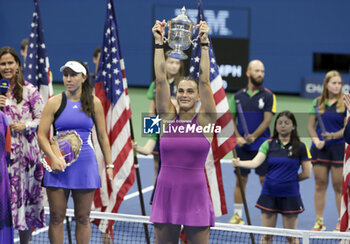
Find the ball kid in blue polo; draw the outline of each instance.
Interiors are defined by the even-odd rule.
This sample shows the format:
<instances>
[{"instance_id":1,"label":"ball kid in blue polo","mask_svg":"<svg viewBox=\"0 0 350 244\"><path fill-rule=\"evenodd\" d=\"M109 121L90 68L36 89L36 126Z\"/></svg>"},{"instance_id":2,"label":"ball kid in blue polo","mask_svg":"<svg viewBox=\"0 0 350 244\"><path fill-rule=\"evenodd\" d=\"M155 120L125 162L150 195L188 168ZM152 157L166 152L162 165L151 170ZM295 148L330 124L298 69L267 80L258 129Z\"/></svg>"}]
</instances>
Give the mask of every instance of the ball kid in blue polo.
<instances>
[{"instance_id":1,"label":"ball kid in blue polo","mask_svg":"<svg viewBox=\"0 0 350 244\"><path fill-rule=\"evenodd\" d=\"M255 168L262 164L265 161L268 165L268 170L263 185L261 193L256 205L261 211L262 226L269 227L275 227L278 213L282 214L284 228L291 229L296 229L298 214L304 211L304 207L301 199L299 187L299 182L310 177L311 173L311 156L307 148L304 143L300 141L297 132L297 123L294 115L288 111L284 111L279 113L275 121L273 137L262 144L257 155L252 160L242 161L238 158L232 160L233 166ZM272 235L265 235L261 238L263 243L272 243ZM296 243L294 238L287 237L287 243ZM298 172L301 167L301 173Z\"/></svg>"},{"instance_id":2,"label":"ball kid in blue polo","mask_svg":"<svg viewBox=\"0 0 350 244\"><path fill-rule=\"evenodd\" d=\"M235 133L237 141L236 149L238 157L244 160L250 160L254 158L257 153L260 146L264 141L270 138L270 133L269 126L271 122L273 114L276 112L276 102L275 95L270 91L262 86L264 80L265 70L263 63L258 60L252 60L248 65L246 74L248 78L248 83L247 87L237 92L230 100L230 110L233 117L235 128ZM229 223L238 224L244 224L242 216L243 200L237 179L234 191L234 214ZM259 175L259 179L262 185L268 165L263 164L254 171ZM244 189L251 169L241 168L242 182Z\"/></svg>"},{"instance_id":3,"label":"ball kid in blue polo","mask_svg":"<svg viewBox=\"0 0 350 244\"><path fill-rule=\"evenodd\" d=\"M335 193L336 205L338 212L338 223L334 231L339 231L340 225L340 206L342 186L343 161L344 157L344 150L345 142L343 137L343 133L346 121L346 111L343 99L342 89L343 85L342 77L338 71L333 70L326 73L324 80L323 91L321 96L313 100L308 123L308 133L312 140L311 152L312 156L313 171L315 179L315 186L314 201L316 216L316 221L312 230L315 231L322 231L326 229L323 221L324 211L326 200L326 192L329 180L329 173L331 173L332 185Z\"/></svg>"}]
</instances>

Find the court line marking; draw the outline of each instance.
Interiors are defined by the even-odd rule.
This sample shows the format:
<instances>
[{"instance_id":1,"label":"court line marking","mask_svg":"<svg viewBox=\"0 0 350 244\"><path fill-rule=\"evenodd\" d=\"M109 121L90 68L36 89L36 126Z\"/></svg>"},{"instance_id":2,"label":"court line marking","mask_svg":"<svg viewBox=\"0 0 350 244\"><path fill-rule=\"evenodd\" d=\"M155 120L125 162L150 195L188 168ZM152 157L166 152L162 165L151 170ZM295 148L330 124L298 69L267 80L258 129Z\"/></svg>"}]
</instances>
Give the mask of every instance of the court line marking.
<instances>
[{"instance_id":1,"label":"court line marking","mask_svg":"<svg viewBox=\"0 0 350 244\"><path fill-rule=\"evenodd\" d=\"M124 198L124 200L128 200L135 197L139 196L139 192L137 191L126 195ZM145 193L153 190L154 186L153 185L142 189L142 193L144 194Z\"/></svg>"},{"instance_id":2,"label":"court line marking","mask_svg":"<svg viewBox=\"0 0 350 244\"><path fill-rule=\"evenodd\" d=\"M140 158L153 159L153 156L151 155L137 155L137 158ZM230 164L233 162L229 159L222 159L221 162L221 164Z\"/></svg>"},{"instance_id":3,"label":"court line marking","mask_svg":"<svg viewBox=\"0 0 350 244\"><path fill-rule=\"evenodd\" d=\"M35 230L32 234L32 236L35 236L43 232L47 232L49 228L49 226L45 226L45 227L38 229ZM18 237L14 239L14 243L18 243L20 241L19 237ZM66 220L65 219L63 223L64 225L66 224Z\"/></svg>"}]
</instances>

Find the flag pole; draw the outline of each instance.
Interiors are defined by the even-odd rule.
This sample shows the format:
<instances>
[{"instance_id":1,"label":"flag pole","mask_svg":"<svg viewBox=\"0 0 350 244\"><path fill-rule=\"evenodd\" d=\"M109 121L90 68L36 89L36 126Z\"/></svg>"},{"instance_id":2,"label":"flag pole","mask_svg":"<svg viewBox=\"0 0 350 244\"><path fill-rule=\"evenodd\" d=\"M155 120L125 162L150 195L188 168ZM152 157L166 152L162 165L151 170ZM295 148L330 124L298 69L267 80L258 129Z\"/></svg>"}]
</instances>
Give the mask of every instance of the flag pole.
<instances>
[{"instance_id":1,"label":"flag pole","mask_svg":"<svg viewBox=\"0 0 350 244\"><path fill-rule=\"evenodd\" d=\"M138 160L136 151L134 148L134 165L136 176L138 189L139 195L140 204L141 208L141 212L143 216L146 216L146 213L145 208L143 195L142 191L141 180L140 176ZM146 237L147 244L150 244L150 240L149 233L148 229L147 224L143 224L145 233L145 239ZM132 123L132 119L130 117L129 124L130 124L131 136L132 141L134 141L134 135Z\"/></svg>"},{"instance_id":2,"label":"flag pole","mask_svg":"<svg viewBox=\"0 0 350 244\"><path fill-rule=\"evenodd\" d=\"M72 239L71 232L70 221L68 216L66 216L66 227L68 236L68 240L69 244L72 244Z\"/></svg>"},{"instance_id":3,"label":"flag pole","mask_svg":"<svg viewBox=\"0 0 350 244\"><path fill-rule=\"evenodd\" d=\"M250 217L248 208L246 199L245 194L243 187L241 174L240 167L235 167L236 171L237 178L239 185L240 190L242 198L245 211L248 225L251 225ZM255 244L254 236L253 233L249 233L250 235L251 240L252 244ZM236 158L237 158L237 155L235 147L232 151L233 157Z\"/></svg>"}]
</instances>

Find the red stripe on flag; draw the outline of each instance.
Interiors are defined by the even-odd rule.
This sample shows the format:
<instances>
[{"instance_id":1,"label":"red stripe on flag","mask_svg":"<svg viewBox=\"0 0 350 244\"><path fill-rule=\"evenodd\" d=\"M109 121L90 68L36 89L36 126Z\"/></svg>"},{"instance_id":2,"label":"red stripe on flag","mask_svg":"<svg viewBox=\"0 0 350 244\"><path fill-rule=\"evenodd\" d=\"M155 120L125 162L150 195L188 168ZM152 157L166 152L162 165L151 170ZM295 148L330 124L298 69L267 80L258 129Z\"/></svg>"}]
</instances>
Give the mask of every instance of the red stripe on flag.
<instances>
[{"instance_id":1,"label":"red stripe on flag","mask_svg":"<svg viewBox=\"0 0 350 244\"><path fill-rule=\"evenodd\" d=\"M236 139L234 135L226 139L226 141L219 146L218 143L217 139L218 140L216 135L215 135L212 141L212 147L214 158L215 162L216 161L222 158L233 149L236 144Z\"/></svg>"},{"instance_id":2,"label":"red stripe on flag","mask_svg":"<svg viewBox=\"0 0 350 244\"><path fill-rule=\"evenodd\" d=\"M102 202L100 190L100 188L98 188L95 190L94 201L93 199L95 207L95 208L99 208L103 207Z\"/></svg>"},{"instance_id":3,"label":"red stripe on flag","mask_svg":"<svg viewBox=\"0 0 350 244\"><path fill-rule=\"evenodd\" d=\"M113 171L114 171L114 176L116 175L123 165L129 154L132 149L132 145L131 138L130 136L120 152L119 153L117 157L113 163L115 167Z\"/></svg>"},{"instance_id":4,"label":"red stripe on flag","mask_svg":"<svg viewBox=\"0 0 350 244\"><path fill-rule=\"evenodd\" d=\"M223 87L222 87L214 94L214 98L216 105L220 103L222 100L226 98L226 96L225 91Z\"/></svg>"},{"instance_id":5,"label":"red stripe on flag","mask_svg":"<svg viewBox=\"0 0 350 244\"><path fill-rule=\"evenodd\" d=\"M348 145L346 145L345 150L345 162L344 163L348 162L348 161L350 157L350 146Z\"/></svg>"},{"instance_id":6,"label":"red stripe on flag","mask_svg":"<svg viewBox=\"0 0 350 244\"><path fill-rule=\"evenodd\" d=\"M342 214L341 218L340 231L345 232L343 231L347 231L349 227L349 222L348 224L349 218L348 208L349 198L349 186L350 174L347 174L347 175L344 181L343 179L342 190L342 200L344 204L345 208L345 212Z\"/></svg>"},{"instance_id":7,"label":"red stripe on flag","mask_svg":"<svg viewBox=\"0 0 350 244\"><path fill-rule=\"evenodd\" d=\"M130 188L131 188L135 181L135 176L134 171L135 173L134 166L133 164L130 172L131 172L124 182L118 193L117 197L117 201L116 204L113 209L112 212L118 212L118 210L122 201L123 201L124 197L127 193Z\"/></svg>"},{"instance_id":8,"label":"red stripe on flag","mask_svg":"<svg viewBox=\"0 0 350 244\"><path fill-rule=\"evenodd\" d=\"M226 127L228 124L232 122L232 117L229 110L228 110L216 121L216 125L220 125L222 129L223 128ZM232 132L233 134L233 131Z\"/></svg>"},{"instance_id":9,"label":"red stripe on flag","mask_svg":"<svg viewBox=\"0 0 350 244\"><path fill-rule=\"evenodd\" d=\"M341 216L340 227L340 231L344 232L345 231L349 231L349 204L350 190L349 186L350 174L350 145L346 143L345 144L345 151L343 169L343 177L342 190L341 205L340 218ZM347 111L347 120L349 123L350 116L349 111Z\"/></svg>"},{"instance_id":10,"label":"red stripe on flag","mask_svg":"<svg viewBox=\"0 0 350 244\"><path fill-rule=\"evenodd\" d=\"M223 215L228 213L227 208L225 197L224 189L223 184L222 175L221 164L220 160L217 160L213 159L215 160L214 163L216 169L216 173L218 181L218 185L220 196L221 207L221 211Z\"/></svg>"},{"instance_id":11,"label":"red stripe on flag","mask_svg":"<svg viewBox=\"0 0 350 244\"><path fill-rule=\"evenodd\" d=\"M229 138L220 146L218 146L217 143L212 145L213 150L215 150L214 153L214 160L218 160L222 158L229 152L232 150L232 145L236 145L236 141L235 136L233 136Z\"/></svg>"},{"instance_id":12,"label":"red stripe on flag","mask_svg":"<svg viewBox=\"0 0 350 244\"><path fill-rule=\"evenodd\" d=\"M106 97L106 94L103 86L103 82L96 82L95 85L95 96L97 96L100 100L102 104L104 110L105 116L106 116L109 110L111 103Z\"/></svg>"},{"instance_id":13,"label":"red stripe on flag","mask_svg":"<svg viewBox=\"0 0 350 244\"><path fill-rule=\"evenodd\" d=\"M128 110L125 109L120 116L118 120L115 124L111 131L109 136L110 144L113 144L116 139L119 135L119 134L127 123L129 123L129 119L131 116L131 111L130 109ZM112 112L111 114L113 114Z\"/></svg>"}]
</instances>

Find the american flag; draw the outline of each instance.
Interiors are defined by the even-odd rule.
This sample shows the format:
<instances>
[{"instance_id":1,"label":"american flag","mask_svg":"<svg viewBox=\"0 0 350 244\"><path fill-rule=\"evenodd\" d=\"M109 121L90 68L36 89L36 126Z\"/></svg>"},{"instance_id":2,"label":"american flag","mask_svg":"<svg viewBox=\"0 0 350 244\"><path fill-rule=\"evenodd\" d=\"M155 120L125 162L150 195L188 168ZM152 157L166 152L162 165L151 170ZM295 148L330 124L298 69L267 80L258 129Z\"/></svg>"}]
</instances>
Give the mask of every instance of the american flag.
<instances>
[{"instance_id":1,"label":"american flag","mask_svg":"<svg viewBox=\"0 0 350 244\"><path fill-rule=\"evenodd\" d=\"M350 226L349 225L349 220L350 200L350 189L349 185L350 175L350 145L346 143L345 144L345 154L344 158L343 175L342 193L341 206L341 211L340 215L341 219L340 231L349 231ZM350 118L350 114L348 110L347 112L347 120L348 122Z\"/></svg>"},{"instance_id":2,"label":"american flag","mask_svg":"<svg viewBox=\"0 0 350 244\"><path fill-rule=\"evenodd\" d=\"M46 46L44 40L43 30L42 25L39 8L38 0L34 0L35 8L33 15L33 19L31 25L31 30L28 44L27 55L24 66L24 78L38 88L41 95L45 102L52 96L53 96L52 77L49 64L49 60L46 54Z\"/></svg>"},{"instance_id":3,"label":"american flag","mask_svg":"<svg viewBox=\"0 0 350 244\"><path fill-rule=\"evenodd\" d=\"M211 42L210 43L209 47L210 69L210 80L216 106L218 117L216 124L221 126L222 130L220 134L215 134L211 146L212 149L207 158L206 165L206 172L215 214L217 217L227 213L227 210L223 186L220 160L235 147L236 141L234 135L234 127L227 100L224 88L223 87L222 80L215 57ZM198 79L199 75L199 64L201 53L200 40L199 37L195 43L194 42L190 64L190 76ZM201 3L199 0L198 5L198 9L197 24L199 24L201 20L205 22L205 19ZM196 30L195 36L198 36L198 30Z\"/></svg>"},{"instance_id":4,"label":"american flag","mask_svg":"<svg viewBox=\"0 0 350 244\"><path fill-rule=\"evenodd\" d=\"M135 181L130 123L131 115L130 103L128 93L124 62L122 58L119 40L116 17L112 0L107 0L107 10L101 54L95 86L95 94L101 100L104 110L106 121L106 126L111 148L112 159L114 166L114 177L112 185L109 184L106 173L106 169L101 150L97 147L95 147L102 187L96 190L93 205L93 209L108 212L117 212L120 205L124 197ZM99 229L104 232L110 233L112 229L113 221L100 220Z\"/></svg>"}]
</instances>

